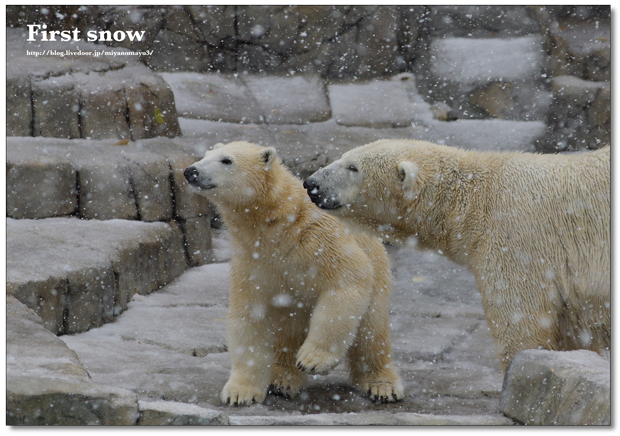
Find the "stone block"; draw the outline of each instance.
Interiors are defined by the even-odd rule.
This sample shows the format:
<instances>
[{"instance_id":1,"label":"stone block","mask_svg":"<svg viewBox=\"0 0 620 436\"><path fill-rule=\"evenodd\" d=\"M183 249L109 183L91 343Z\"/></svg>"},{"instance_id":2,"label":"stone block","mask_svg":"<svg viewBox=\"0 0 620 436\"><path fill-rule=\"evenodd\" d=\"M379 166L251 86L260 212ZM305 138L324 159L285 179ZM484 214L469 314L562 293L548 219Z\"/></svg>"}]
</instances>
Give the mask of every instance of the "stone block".
<instances>
[{"instance_id":1,"label":"stone block","mask_svg":"<svg viewBox=\"0 0 620 436\"><path fill-rule=\"evenodd\" d=\"M81 105L80 111L81 137L88 139L131 139L131 133L128 121L128 111L123 84L115 75L93 72L88 74L79 73L73 75L76 84L75 90Z\"/></svg>"},{"instance_id":2,"label":"stone block","mask_svg":"<svg viewBox=\"0 0 620 436\"><path fill-rule=\"evenodd\" d=\"M131 176L130 180L136 204L139 221L168 221L172 218L173 210L173 197L171 181L171 173L168 161L165 157L151 152L133 147L109 147L110 151L105 154L114 154L121 158L126 159Z\"/></svg>"},{"instance_id":3,"label":"stone block","mask_svg":"<svg viewBox=\"0 0 620 436\"><path fill-rule=\"evenodd\" d=\"M160 136L173 137L181 134L175 103L174 93L165 81L158 75L153 73L147 68L143 66L133 66L120 71L107 74L114 76L118 76L118 80L123 81L132 139L151 138Z\"/></svg>"},{"instance_id":4,"label":"stone block","mask_svg":"<svg viewBox=\"0 0 620 436\"><path fill-rule=\"evenodd\" d=\"M33 114L32 112L31 89L30 77L16 72L11 75L7 74L6 91L6 132L7 136L31 136L31 131Z\"/></svg>"},{"instance_id":5,"label":"stone block","mask_svg":"<svg viewBox=\"0 0 620 436\"><path fill-rule=\"evenodd\" d=\"M114 272L110 264L98 265L89 262L86 266L82 264L80 269L75 263L71 263L71 270L67 271L67 293L65 298L64 329L63 333L68 334L80 333L113 321L115 313L115 302L116 286Z\"/></svg>"},{"instance_id":6,"label":"stone block","mask_svg":"<svg viewBox=\"0 0 620 436\"><path fill-rule=\"evenodd\" d=\"M6 186L7 216L15 218L39 218L69 215L75 212L77 208L77 173L71 162L67 162L66 158L38 153L32 153L30 148L23 149L14 141L8 140L6 153L7 161Z\"/></svg>"},{"instance_id":7,"label":"stone block","mask_svg":"<svg viewBox=\"0 0 620 436\"><path fill-rule=\"evenodd\" d=\"M14 297L36 313L41 319L45 328L55 334L61 334L65 331L64 322L64 313L68 291L68 285L65 277L49 275L34 270L40 265L31 263L27 265L16 266L11 262L7 262L7 295ZM15 238L7 231L7 253L11 255L21 255L15 247Z\"/></svg>"},{"instance_id":8,"label":"stone block","mask_svg":"<svg viewBox=\"0 0 620 436\"><path fill-rule=\"evenodd\" d=\"M213 258L212 251L211 228L211 215L204 216L186 219L181 224L183 230L185 247L190 264L193 267L203 265L211 262Z\"/></svg>"},{"instance_id":9,"label":"stone block","mask_svg":"<svg viewBox=\"0 0 620 436\"><path fill-rule=\"evenodd\" d=\"M201 144L198 152L192 147L182 145L186 141L180 140L176 143L168 139L159 137L140 141L136 143L137 150L147 150L167 159L170 173L170 180L173 202L174 217L181 220L209 215L210 209L210 204L206 198L198 194L196 190L192 188L188 185L184 176L184 170L201 158L207 148L205 144Z\"/></svg>"},{"instance_id":10,"label":"stone block","mask_svg":"<svg viewBox=\"0 0 620 436\"><path fill-rule=\"evenodd\" d=\"M116 139L138 139L159 136L178 136L180 132L172 91L161 77L154 73L135 56L88 56L76 54L59 56L43 55L36 57L27 54L27 50L42 53L54 49L57 53L102 50L101 46L80 41L33 42L25 44L28 34L22 29L10 29L7 33L7 52L9 71L7 83L7 117L10 135L69 138ZM107 47L106 52L127 52L124 48ZM126 19L136 18L135 11L124 10ZM157 16L155 12L146 15Z\"/></svg>"},{"instance_id":11,"label":"stone block","mask_svg":"<svg viewBox=\"0 0 620 436\"><path fill-rule=\"evenodd\" d=\"M7 328L6 409L7 425L134 425L138 417L138 395L124 389L105 386L94 383L74 352L52 333L45 328L40 318L13 297L7 296Z\"/></svg>"},{"instance_id":12,"label":"stone block","mask_svg":"<svg viewBox=\"0 0 620 436\"><path fill-rule=\"evenodd\" d=\"M423 25L430 34L435 37L469 37L480 38L495 35L502 37L509 37L522 36L539 32L538 24L532 17L526 7L522 6L498 5L486 5L482 6L472 5L456 5L452 6L440 5L435 5L427 8L428 10L426 19Z\"/></svg>"},{"instance_id":13,"label":"stone block","mask_svg":"<svg viewBox=\"0 0 620 436\"><path fill-rule=\"evenodd\" d=\"M322 80L315 76L294 76L290 77L247 75L237 77L217 74L175 73L163 73L162 75L174 91L178 112L182 117L237 123L302 124L327 120L331 115L331 111Z\"/></svg>"},{"instance_id":14,"label":"stone block","mask_svg":"<svg viewBox=\"0 0 620 436\"><path fill-rule=\"evenodd\" d=\"M593 352L584 350L561 352L542 350L525 350L515 356L506 371L500 401L500 407L503 413L515 420L527 425L610 425L611 419L610 362Z\"/></svg>"},{"instance_id":15,"label":"stone block","mask_svg":"<svg viewBox=\"0 0 620 436\"><path fill-rule=\"evenodd\" d=\"M79 117L80 103L76 94L73 75L66 75L58 77L52 77L42 80L32 80L33 129L32 136L39 136L63 138L80 138L80 121Z\"/></svg>"},{"instance_id":16,"label":"stone block","mask_svg":"<svg viewBox=\"0 0 620 436\"><path fill-rule=\"evenodd\" d=\"M82 154L74 153L74 161L78 174L78 183L80 196L78 215L86 219L96 219L100 220L117 219L123 219L134 220L138 219L138 211L135 196L131 182L131 172L127 163L116 159L111 159L99 150L85 150Z\"/></svg>"},{"instance_id":17,"label":"stone block","mask_svg":"<svg viewBox=\"0 0 620 436\"><path fill-rule=\"evenodd\" d=\"M329 96L333 112L333 116L338 124L346 126L356 126L378 128L403 127L411 127L415 122L414 103L410 102L408 88L412 86L415 87L414 80L412 75L397 76L394 80L375 80L364 83L334 84L328 86Z\"/></svg>"},{"instance_id":18,"label":"stone block","mask_svg":"<svg viewBox=\"0 0 620 436\"><path fill-rule=\"evenodd\" d=\"M147 65L155 71L209 71L211 60L207 49L197 38L163 28L158 33L152 44L153 54L145 59ZM194 23L186 22L187 27L192 27Z\"/></svg>"},{"instance_id":19,"label":"stone block","mask_svg":"<svg viewBox=\"0 0 620 436\"><path fill-rule=\"evenodd\" d=\"M252 97L258 104L264 122L271 124L305 124L313 122L325 121L331 117L331 111L323 82L318 76L302 76L282 77L254 76L250 75L242 78Z\"/></svg>"},{"instance_id":20,"label":"stone block","mask_svg":"<svg viewBox=\"0 0 620 436\"><path fill-rule=\"evenodd\" d=\"M236 123L261 123L261 110L258 102L254 99L241 79L232 75L212 74L204 74L188 72L180 72L176 73L161 73L162 77L169 85L174 93L177 113L182 117Z\"/></svg>"}]
</instances>

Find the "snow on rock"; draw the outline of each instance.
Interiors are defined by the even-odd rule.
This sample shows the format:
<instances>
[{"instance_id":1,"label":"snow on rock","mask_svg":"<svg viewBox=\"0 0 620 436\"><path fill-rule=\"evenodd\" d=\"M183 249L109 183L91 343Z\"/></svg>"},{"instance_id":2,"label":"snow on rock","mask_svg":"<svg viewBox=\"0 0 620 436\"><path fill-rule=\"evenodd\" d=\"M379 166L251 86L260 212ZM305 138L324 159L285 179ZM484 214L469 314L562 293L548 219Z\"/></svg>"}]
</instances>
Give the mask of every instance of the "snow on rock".
<instances>
[{"instance_id":1,"label":"snow on rock","mask_svg":"<svg viewBox=\"0 0 620 436\"><path fill-rule=\"evenodd\" d=\"M610 425L611 417L610 362L594 352L585 350L565 351L525 350L515 356L509 366L505 376L500 403L503 413L521 423L529 425Z\"/></svg>"},{"instance_id":2,"label":"snow on rock","mask_svg":"<svg viewBox=\"0 0 620 436\"><path fill-rule=\"evenodd\" d=\"M140 416L137 424L150 426L157 425L228 425L228 417L223 414L221 410L208 409L191 404L168 401L139 401Z\"/></svg>"},{"instance_id":3,"label":"snow on rock","mask_svg":"<svg viewBox=\"0 0 620 436\"><path fill-rule=\"evenodd\" d=\"M276 124L304 124L312 122L324 121L330 117L331 112L322 80L314 76L264 76L208 74L182 72L184 73L161 73L162 77L166 80L174 92L178 113L185 118L248 124L259 124L263 123Z\"/></svg>"},{"instance_id":4,"label":"snow on rock","mask_svg":"<svg viewBox=\"0 0 620 436\"><path fill-rule=\"evenodd\" d=\"M511 421L503 417L475 416L441 415L410 413L397 413L393 414L376 412L363 412L361 413L331 414L321 414L298 416L289 416L285 417L275 416L230 416L230 425L254 426L259 425L283 425L290 426L309 425L313 426L332 425L380 425L384 426L401 425L438 425L442 426L453 425L463 426L468 425L511 425Z\"/></svg>"},{"instance_id":5,"label":"snow on rock","mask_svg":"<svg viewBox=\"0 0 620 436\"><path fill-rule=\"evenodd\" d=\"M431 44L432 70L433 74L442 79L448 81L471 85L478 85L493 80L512 81L534 76L541 72L543 57L541 36L535 35L523 36L525 37L499 39L495 38L456 38L434 39Z\"/></svg>"},{"instance_id":6,"label":"snow on rock","mask_svg":"<svg viewBox=\"0 0 620 436\"><path fill-rule=\"evenodd\" d=\"M186 267L182 249L182 235L166 223L148 223L126 220L90 221L73 218L50 218L39 220L16 220L8 218L7 223L7 293L12 295L37 312L43 319L47 328L56 333L75 333L112 321L114 316L125 310L129 298L135 293L146 294L164 285L180 274Z\"/></svg>"},{"instance_id":7,"label":"snow on rock","mask_svg":"<svg viewBox=\"0 0 620 436\"><path fill-rule=\"evenodd\" d=\"M40 318L31 310L10 295L7 299L7 358L6 377L7 425L134 425L138 415L137 395L129 390L94 383L74 352L70 350L59 338L45 328Z\"/></svg>"}]
</instances>

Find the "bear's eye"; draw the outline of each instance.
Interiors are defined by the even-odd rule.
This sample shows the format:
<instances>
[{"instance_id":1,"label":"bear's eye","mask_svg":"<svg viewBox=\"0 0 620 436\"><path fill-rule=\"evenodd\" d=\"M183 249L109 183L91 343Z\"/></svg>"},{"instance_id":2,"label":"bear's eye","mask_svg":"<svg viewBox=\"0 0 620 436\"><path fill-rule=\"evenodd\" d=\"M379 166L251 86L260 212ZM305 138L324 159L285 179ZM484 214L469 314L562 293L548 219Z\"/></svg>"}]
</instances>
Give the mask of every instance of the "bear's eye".
<instances>
[{"instance_id":1,"label":"bear's eye","mask_svg":"<svg viewBox=\"0 0 620 436\"><path fill-rule=\"evenodd\" d=\"M222 164L228 165L232 164L232 160L228 158L223 158L221 161Z\"/></svg>"},{"instance_id":2,"label":"bear's eye","mask_svg":"<svg viewBox=\"0 0 620 436\"><path fill-rule=\"evenodd\" d=\"M354 165L349 165L347 168L347 170L354 172L358 172L358 170L356 166Z\"/></svg>"}]
</instances>

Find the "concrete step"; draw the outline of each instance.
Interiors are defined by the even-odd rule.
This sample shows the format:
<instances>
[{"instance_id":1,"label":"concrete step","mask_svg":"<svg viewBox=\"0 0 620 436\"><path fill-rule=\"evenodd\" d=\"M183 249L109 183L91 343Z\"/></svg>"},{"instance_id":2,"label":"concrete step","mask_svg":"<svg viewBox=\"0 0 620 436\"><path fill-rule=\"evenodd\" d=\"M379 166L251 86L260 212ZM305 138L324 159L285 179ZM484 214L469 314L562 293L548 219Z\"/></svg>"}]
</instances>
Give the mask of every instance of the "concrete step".
<instances>
[{"instance_id":1,"label":"concrete step","mask_svg":"<svg viewBox=\"0 0 620 436\"><path fill-rule=\"evenodd\" d=\"M46 328L57 335L82 332L112 321L126 309L128 302L134 294L147 294L163 286L182 273L187 267L183 244L183 235L177 227L164 222L152 223L122 220L81 220L77 218L52 218L36 220L18 220L7 218L7 294L13 296L33 310L41 317Z\"/></svg>"},{"instance_id":2,"label":"concrete step","mask_svg":"<svg viewBox=\"0 0 620 436\"><path fill-rule=\"evenodd\" d=\"M193 147L182 147L165 138L155 138L119 146L113 141L75 140L35 137L8 137L7 142L7 216L18 219L29 219L68 216L99 220L116 219L138 220L150 222L175 222L181 229L185 239L187 258L191 265L200 265L211 261L209 254L211 241L210 228L210 206L208 201L188 188L183 173L184 169L195 161L204 151L197 152Z\"/></svg>"}]
</instances>

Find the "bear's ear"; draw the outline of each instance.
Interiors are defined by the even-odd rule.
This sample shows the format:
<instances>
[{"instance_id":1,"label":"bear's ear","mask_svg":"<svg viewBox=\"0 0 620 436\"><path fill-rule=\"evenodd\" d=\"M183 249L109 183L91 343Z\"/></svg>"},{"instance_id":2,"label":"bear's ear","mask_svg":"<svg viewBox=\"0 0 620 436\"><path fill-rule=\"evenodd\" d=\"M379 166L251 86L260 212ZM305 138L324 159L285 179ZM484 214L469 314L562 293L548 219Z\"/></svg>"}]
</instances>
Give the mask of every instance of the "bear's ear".
<instances>
[{"instance_id":1,"label":"bear's ear","mask_svg":"<svg viewBox=\"0 0 620 436\"><path fill-rule=\"evenodd\" d=\"M275 148L271 147L268 147L261 150L260 155L265 165L265 171L269 171L273 163L276 159L277 155L277 152Z\"/></svg>"},{"instance_id":2,"label":"bear's ear","mask_svg":"<svg viewBox=\"0 0 620 436\"><path fill-rule=\"evenodd\" d=\"M213 148L213 149L217 149L222 147L226 144L222 143L218 143L214 145Z\"/></svg>"},{"instance_id":3,"label":"bear's ear","mask_svg":"<svg viewBox=\"0 0 620 436\"><path fill-rule=\"evenodd\" d=\"M419 167L413 162L409 161L403 161L399 163L398 168L399 177L405 189L412 189L417 175L419 171Z\"/></svg>"}]
</instances>

